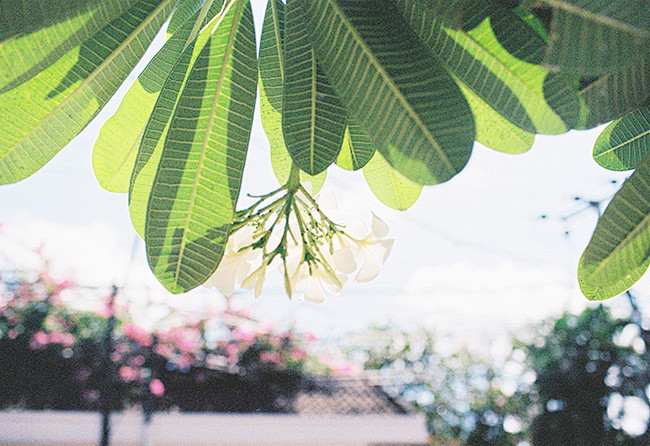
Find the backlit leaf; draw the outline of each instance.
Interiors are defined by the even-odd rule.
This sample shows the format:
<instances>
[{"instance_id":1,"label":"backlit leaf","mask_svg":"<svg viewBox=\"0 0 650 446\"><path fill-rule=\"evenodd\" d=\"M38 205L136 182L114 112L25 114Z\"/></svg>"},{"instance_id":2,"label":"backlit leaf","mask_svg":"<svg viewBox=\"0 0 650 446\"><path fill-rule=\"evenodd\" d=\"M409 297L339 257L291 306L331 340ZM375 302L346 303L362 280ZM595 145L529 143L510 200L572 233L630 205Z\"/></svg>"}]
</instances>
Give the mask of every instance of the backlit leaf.
<instances>
[{"instance_id":1,"label":"backlit leaf","mask_svg":"<svg viewBox=\"0 0 650 446\"><path fill-rule=\"evenodd\" d=\"M582 255L578 269L578 276L581 289L585 296L592 300L600 300L613 297L629 289L646 271L650 262L650 158L646 158L614 197L599 220L591 240Z\"/></svg>"},{"instance_id":2,"label":"backlit leaf","mask_svg":"<svg viewBox=\"0 0 650 446\"><path fill-rule=\"evenodd\" d=\"M421 184L433 184L447 181L461 170L469 159L475 135L474 120L469 106L456 83L413 33L391 2L375 0L362 2L342 0L292 0L303 6L311 42L318 60L348 112L390 164L410 179Z\"/></svg>"},{"instance_id":3,"label":"backlit leaf","mask_svg":"<svg viewBox=\"0 0 650 446\"><path fill-rule=\"evenodd\" d=\"M175 109L165 141L160 162L152 188L147 210L145 237L148 261L155 275L168 290L175 293L185 292L205 282L217 267L222 257L238 198L252 123L257 85L257 67L255 37L250 2L240 0L229 3L219 17L218 24L194 62Z\"/></svg>"}]
</instances>

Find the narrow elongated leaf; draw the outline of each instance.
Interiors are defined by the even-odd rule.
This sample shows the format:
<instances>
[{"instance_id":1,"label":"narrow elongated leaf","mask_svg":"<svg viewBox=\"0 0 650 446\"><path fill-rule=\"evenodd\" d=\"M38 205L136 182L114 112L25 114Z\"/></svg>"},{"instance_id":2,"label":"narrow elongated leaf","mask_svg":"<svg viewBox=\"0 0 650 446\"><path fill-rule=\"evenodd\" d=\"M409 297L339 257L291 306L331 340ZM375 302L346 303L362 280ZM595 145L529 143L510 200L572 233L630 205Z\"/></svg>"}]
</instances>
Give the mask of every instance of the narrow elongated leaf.
<instances>
[{"instance_id":1,"label":"narrow elongated leaf","mask_svg":"<svg viewBox=\"0 0 650 446\"><path fill-rule=\"evenodd\" d=\"M255 35L249 1L230 2L220 17L218 25L198 56L191 70L172 119L148 204L145 234L149 264L163 285L173 293L185 292L205 282L218 266L222 256L237 202L252 123L257 84L257 69Z\"/></svg>"},{"instance_id":2,"label":"narrow elongated leaf","mask_svg":"<svg viewBox=\"0 0 650 446\"><path fill-rule=\"evenodd\" d=\"M528 133L558 134L567 131L575 122L579 112L576 89L565 91L564 101L571 98L571 92L576 103L572 116L561 116L547 100L544 89L548 71L534 63L541 61L545 46L543 39L513 12L503 7L493 6L487 10L489 17L470 31L452 30L442 27L434 16L416 0L401 0L396 2L400 7L406 20L428 47L432 55L440 58L446 68L462 85L480 99L483 107L487 106L514 125ZM524 41L516 40L518 48L514 55L504 49L494 32L495 27L502 34L521 36ZM482 18L481 8L476 7L477 13ZM485 7L490 3L479 2ZM479 129L477 133L487 133Z\"/></svg>"},{"instance_id":3,"label":"narrow elongated leaf","mask_svg":"<svg viewBox=\"0 0 650 446\"><path fill-rule=\"evenodd\" d=\"M9 91L37 74L74 48L80 45L134 5L138 0L117 0L113 1L95 0L81 1L77 0L56 2L45 0L5 0L0 5L0 83L0 94Z\"/></svg>"},{"instance_id":4,"label":"narrow elongated leaf","mask_svg":"<svg viewBox=\"0 0 650 446\"><path fill-rule=\"evenodd\" d=\"M475 135L474 120L469 106L457 85L437 60L432 57L390 2L374 0L365 2L337 0L293 0L303 6L311 42L318 60L348 111L391 165L411 180L423 184L434 184L448 180L461 170L469 159Z\"/></svg>"},{"instance_id":5,"label":"narrow elongated leaf","mask_svg":"<svg viewBox=\"0 0 650 446\"><path fill-rule=\"evenodd\" d=\"M287 3L284 48L284 60L285 66L283 90L282 119L283 132L287 150L300 169L312 175L320 173L335 161L341 148L347 122L346 112L317 61L304 25L306 18L299 4L291 0Z\"/></svg>"},{"instance_id":6,"label":"narrow elongated leaf","mask_svg":"<svg viewBox=\"0 0 650 446\"><path fill-rule=\"evenodd\" d=\"M182 28L190 18L200 11L205 2L210 0L179 0L178 4L171 17L167 30L167 35L172 35Z\"/></svg>"},{"instance_id":7,"label":"narrow elongated leaf","mask_svg":"<svg viewBox=\"0 0 650 446\"><path fill-rule=\"evenodd\" d=\"M642 58L647 53L650 43L650 4L644 1L613 2L608 0L543 0L555 10L551 27L551 38L545 61L547 65L571 72L587 75L615 72Z\"/></svg>"},{"instance_id":8,"label":"narrow elongated leaf","mask_svg":"<svg viewBox=\"0 0 650 446\"><path fill-rule=\"evenodd\" d=\"M580 91L580 96L586 106L588 114L584 128L590 128L620 118L635 109L645 104L650 98L650 57L645 59L619 72L601 77L588 85Z\"/></svg>"},{"instance_id":9,"label":"narrow elongated leaf","mask_svg":"<svg viewBox=\"0 0 650 446\"><path fill-rule=\"evenodd\" d=\"M107 191L122 193L128 192L130 180L145 127L156 103L164 83L175 64L177 63L190 39L195 39L196 35L192 36L195 23L199 16L199 10L177 32L173 34L149 63L128 91L114 115L103 125L93 150L93 168L99 184ZM203 22L203 26L220 11L222 1L214 0Z\"/></svg>"},{"instance_id":10,"label":"narrow elongated leaf","mask_svg":"<svg viewBox=\"0 0 650 446\"><path fill-rule=\"evenodd\" d=\"M285 4L279 0L268 1L263 25L259 53L259 70L260 78L259 82L260 104L262 124L270 144L270 155L272 169L277 180L282 186L288 181L293 161L287 150L282 129L282 111L284 71L283 43L285 22ZM319 191L324 183L326 176L326 170L313 177L302 170L300 174L301 182L311 182L313 194Z\"/></svg>"},{"instance_id":11,"label":"narrow elongated leaf","mask_svg":"<svg viewBox=\"0 0 650 446\"><path fill-rule=\"evenodd\" d=\"M178 105L181 92L186 82L190 72L198 57L212 33L215 23L202 31L183 51L182 55L172 68L164 83L142 133L140 144L133 167L129 187L129 210L132 223L137 233L143 238L146 218L147 207L153 182L159 165L164 143L170 128L170 122Z\"/></svg>"},{"instance_id":12,"label":"narrow elongated leaf","mask_svg":"<svg viewBox=\"0 0 650 446\"><path fill-rule=\"evenodd\" d=\"M420 7L425 7L441 21L444 25L454 29L462 28L465 29L471 29L476 15L475 10L476 5L474 0L426 0L420 3Z\"/></svg>"},{"instance_id":13,"label":"narrow elongated leaf","mask_svg":"<svg viewBox=\"0 0 650 446\"><path fill-rule=\"evenodd\" d=\"M280 0L268 0L262 31L259 53L260 90L266 97L268 102L276 111L281 112L282 108L284 73L284 63L283 48L285 21L285 4Z\"/></svg>"},{"instance_id":14,"label":"narrow elongated leaf","mask_svg":"<svg viewBox=\"0 0 650 446\"><path fill-rule=\"evenodd\" d=\"M142 55L172 9L174 0L142 0L79 47L72 50L46 69L28 81L0 96L0 183L10 183L19 181L38 170L87 125L113 94Z\"/></svg>"},{"instance_id":15,"label":"narrow elongated leaf","mask_svg":"<svg viewBox=\"0 0 650 446\"><path fill-rule=\"evenodd\" d=\"M375 149L369 137L365 135L359 126L350 118L348 118L348 127L342 148L337 160L337 165L347 170L357 170L362 168L372 159L375 154Z\"/></svg>"},{"instance_id":16,"label":"narrow elongated leaf","mask_svg":"<svg viewBox=\"0 0 650 446\"><path fill-rule=\"evenodd\" d=\"M599 136L595 142L593 157L598 164L607 169L617 171L633 169L644 160L650 151L650 110L649 106L644 106L611 123Z\"/></svg>"},{"instance_id":17,"label":"narrow elongated leaf","mask_svg":"<svg viewBox=\"0 0 650 446\"><path fill-rule=\"evenodd\" d=\"M418 199L422 190L422 186L407 179L389 165L380 153L376 153L363 169L365 179L374 195L384 204L392 209L401 210L405 210L412 206Z\"/></svg>"},{"instance_id":18,"label":"narrow elongated leaf","mask_svg":"<svg viewBox=\"0 0 650 446\"><path fill-rule=\"evenodd\" d=\"M603 215L599 220L591 240L582 255L578 269L578 276L581 289L585 296L592 300L600 300L616 296L631 287L646 271L650 262L650 158L646 158L613 198Z\"/></svg>"}]
</instances>

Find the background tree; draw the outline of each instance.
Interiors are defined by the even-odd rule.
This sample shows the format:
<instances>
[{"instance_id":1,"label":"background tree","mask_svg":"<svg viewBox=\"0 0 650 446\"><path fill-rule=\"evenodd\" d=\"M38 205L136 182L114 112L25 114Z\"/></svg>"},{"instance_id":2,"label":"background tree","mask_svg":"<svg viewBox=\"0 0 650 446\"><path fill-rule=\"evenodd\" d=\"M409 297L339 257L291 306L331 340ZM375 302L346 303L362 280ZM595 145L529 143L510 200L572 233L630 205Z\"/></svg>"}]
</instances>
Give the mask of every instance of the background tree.
<instances>
[{"instance_id":1,"label":"background tree","mask_svg":"<svg viewBox=\"0 0 650 446\"><path fill-rule=\"evenodd\" d=\"M511 350L505 357L471 352L448 339L437 337L430 331L423 329L404 331L383 327L377 327L358 336L350 337L354 345L350 351L352 358L363 361L364 370L378 372L393 392L410 401L426 414L428 428L434 445L462 444L469 445L515 446L526 438L535 398L531 382L526 382L526 370L523 365L524 352Z\"/></svg>"},{"instance_id":2,"label":"background tree","mask_svg":"<svg viewBox=\"0 0 650 446\"><path fill-rule=\"evenodd\" d=\"M650 434L647 429L641 436L632 436L622 428L621 422L624 417L639 416L639 413L625 413L624 406L616 409L616 404L631 396L648 405L646 390L650 383L648 365L643 353L645 347L639 335L638 327L629 317L615 318L603 305L587 310L578 315L566 313L556 320L548 322L539 327L532 342L524 346L530 365L537 375L535 384L539 394L541 413L533 420L531 432L534 445L646 445Z\"/></svg>"}]
</instances>

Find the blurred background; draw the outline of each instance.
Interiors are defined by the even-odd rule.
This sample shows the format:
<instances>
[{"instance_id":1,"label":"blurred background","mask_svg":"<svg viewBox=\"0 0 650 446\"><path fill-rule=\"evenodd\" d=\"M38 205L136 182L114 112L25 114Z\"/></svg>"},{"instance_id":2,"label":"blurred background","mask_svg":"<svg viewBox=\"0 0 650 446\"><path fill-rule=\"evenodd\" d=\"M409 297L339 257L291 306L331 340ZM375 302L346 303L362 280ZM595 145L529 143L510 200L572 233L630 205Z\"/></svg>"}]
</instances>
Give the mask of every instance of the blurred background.
<instances>
[{"instance_id":1,"label":"blurred background","mask_svg":"<svg viewBox=\"0 0 650 446\"><path fill-rule=\"evenodd\" d=\"M587 302L577 286L576 267L598 217L627 174L604 171L591 158L591 147L601 129L555 136L539 136L530 152L516 156L497 153L477 145L468 166L448 183L426 189L410 210L398 213L379 204L360 175L331 167L326 184L338 195L339 207L330 217L341 224L356 216L369 223L373 212L387 223L395 246L377 278L368 283L346 283L342 293L318 305L285 297L280 274L270 275L259 300L244 290L227 299L216 290L202 287L184 295L171 295L159 285L148 268L143 247L130 225L126 197L102 191L92 174L91 152L102 123L112 115L129 85L128 81L94 122L41 171L21 182L0 189L0 409L15 409L185 411L295 413L297 390L314 377L372 380L390 396L424 414L431 444L506 445L649 445L650 402L648 279L640 280L631 292L601 304ZM258 112L249 149L242 194L262 194L277 188ZM262 399L258 391L278 382ZM226 394L238 400L225 406ZM255 3L257 18L264 11Z\"/></svg>"}]
</instances>

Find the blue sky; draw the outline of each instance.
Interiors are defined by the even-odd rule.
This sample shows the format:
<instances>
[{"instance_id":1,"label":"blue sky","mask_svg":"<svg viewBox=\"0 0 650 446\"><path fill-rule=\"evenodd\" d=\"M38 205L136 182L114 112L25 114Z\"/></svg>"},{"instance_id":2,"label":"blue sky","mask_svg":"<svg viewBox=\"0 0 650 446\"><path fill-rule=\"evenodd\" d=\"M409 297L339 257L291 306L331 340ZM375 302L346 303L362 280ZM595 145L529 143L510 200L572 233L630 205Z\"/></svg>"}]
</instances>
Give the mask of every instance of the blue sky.
<instances>
[{"instance_id":1,"label":"blue sky","mask_svg":"<svg viewBox=\"0 0 650 446\"><path fill-rule=\"evenodd\" d=\"M330 169L327 185L336 191L342 210L334 216L343 223L354 214L369 223L372 210L389 224L396 246L378 278L366 284L347 283L341 295L330 297L321 305L289 301L282 293L280 280L267 282L263 296L255 301L248 293L236 296L238 301L253 307L255 312L281 322L294 320L316 331L331 333L362 327L371 322L432 325L441 330L489 330L520 325L570 307L579 308L585 302L578 292L575 277L576 264L595 224L595 213L588 210L564 222L561 218L584 206L573 198L577 196L596 201L611 196L618 186L610 182L623 179L627 174L604 171L591 159L591 148L600 129L550 137L539 135L533 148L524 155L503 155L477 145L467 168L446 184L425 188L418 203L403 213L386 208L373 197L360 174L345 172L335 167ZM106 285L124 280L135 234L130 225L125 196L102 191L92 173L91 152L101 124L116 109L119 96L43 170L19 183L0 187L0 219L8 236L32 245L45 243L58 269L72 272L82 283ZM263 193L277 186L270 170L268 144L257 119L252 137L242 193ZM128 280L133 294L163 296L182 306L191 300L198 309L205 300L222 301L217 291L197 291L192 298L168 296L158 287L147 269L141 242ZM4 239L3 252L16 256L20 248ZM641 283L638 288L642 292L648 286Z\"/></svg>"}]
</instances>

